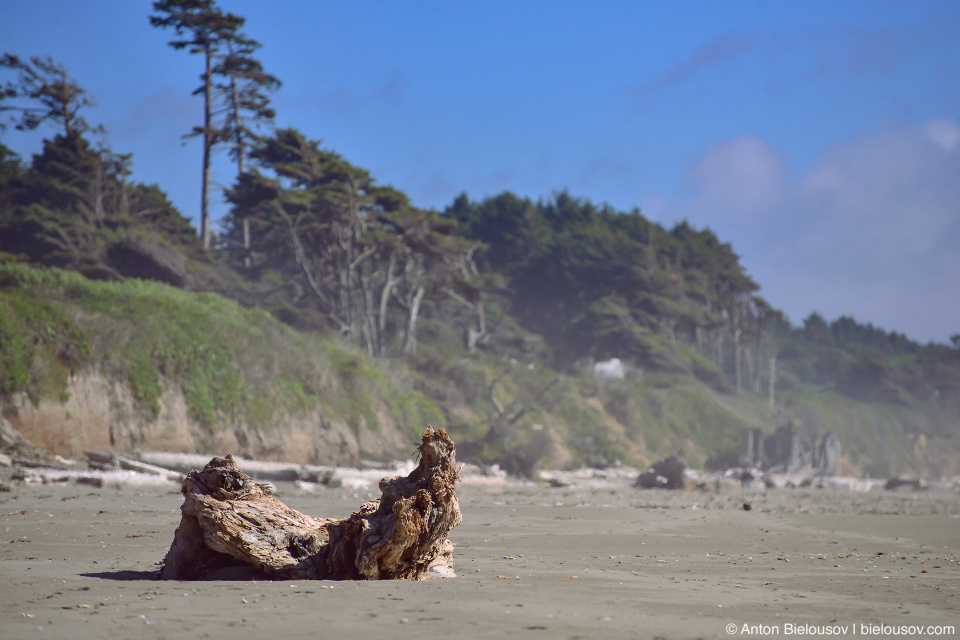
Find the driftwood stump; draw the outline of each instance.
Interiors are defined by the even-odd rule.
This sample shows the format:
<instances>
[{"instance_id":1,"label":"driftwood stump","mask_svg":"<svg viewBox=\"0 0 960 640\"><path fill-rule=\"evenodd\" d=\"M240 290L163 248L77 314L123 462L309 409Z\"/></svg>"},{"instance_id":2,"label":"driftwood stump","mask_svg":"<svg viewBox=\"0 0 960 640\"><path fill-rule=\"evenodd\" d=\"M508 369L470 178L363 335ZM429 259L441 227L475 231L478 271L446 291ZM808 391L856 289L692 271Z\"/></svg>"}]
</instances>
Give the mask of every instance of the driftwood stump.
<instances>
[{"instance_id":1,"label":"driftwood stump","mask_svg":"<svg viewBox=\"0 0 960 640\"><path fill-rule=\"evenodd\" d=\"M203 579L230 567L250 567L253 576L268 579L316 579L339 580L388 579L420 580L431 574L452 575L452 545L447 538L451 529L462 521L454 486L457 476L454 444L443 429L426 428L418 449L419 465L409 476L380 480L381 498L363 504L358 511L344 519L317 518L299 513L274 498L269 487L256 482L237 468L232 456L213 458L202 471L190 472L183 483L182 518L160 572L160 579L187 580Z\"/></svg>"}]
</instances>

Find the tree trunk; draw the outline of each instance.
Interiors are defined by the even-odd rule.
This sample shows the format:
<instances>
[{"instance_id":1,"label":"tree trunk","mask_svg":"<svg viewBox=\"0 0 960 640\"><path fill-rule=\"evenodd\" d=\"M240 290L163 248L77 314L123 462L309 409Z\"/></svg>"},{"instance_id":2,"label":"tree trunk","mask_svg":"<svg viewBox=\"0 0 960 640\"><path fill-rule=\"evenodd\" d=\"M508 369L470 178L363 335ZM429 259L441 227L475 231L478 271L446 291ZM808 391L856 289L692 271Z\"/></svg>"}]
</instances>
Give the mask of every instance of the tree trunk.
<instances>
[{"instance_id":1,"label":"tree trunk","mask_svg":"<svg viewBox=\"0 0 960 640\"><path fill-rule=\"evenodd\" d=\"M213 145L213 133L211 129L212 93L211 61L213 53L208 47L205 58L204 91L204 118L203 141L201 212L201 226L200 231L204 249L209 251L210 245L209 208L209 182L211 149Z\"/></svg>"},{"instance_id":2,"label":"tree trunk","mask_svg":"<svg viewBox=\"0 0 960 640\"><path fill-rule=\"evenodd\" d=\"M251 267L250 238L250 232L249 217L245 217L243 220L243 235L244 257L244 267L248 269Z\"/></svg>"},{"instance_id":3,"label":"tree trunk","mask_svg":"<svg viewBox=\"0 0 960 640\"><path fill-rule=\"evenodd\" d=\"M231 105L232 109L231 116L233 123L234 142L236 151L237 173L237 178L240 178L244 172L244 153L241 117L237 87L235 77L231 76L230 80L231 98ZM250 238L249 217L244 217L243 222L244 254L244 267L249 269L251 265L250 244Z\"/></svg>"},{"instance_id":4,"label":"tree trunk","mask_svg":"<svg viewBox=\"0 0 960 640\"><path fill-rule=\"evenodd\" d=\"M237 177L243 176L244 171L244 147L243 140L242 121L236 82L235 76L231 75L230 82L232 111L231 116L233 123L234 142L237 156Z\"/></svg>"},{"instance_id":5,"label":"tree trunk","mask_svg":"<svg viewBox=\"0 0 960 640\"><path fill-rule=\"evenodd\" d=\"M402 279L395 275L396 261L396 256L391 253L388 263L385 281L381 290L378 317L378 326L381 337L386 335L387 331L387 320L389 300L394 290L400 283Z\"/></svg>"},{"instance_id":6,"label":"tree trunk","mask_svg":"<svg viewBox=\"0 0 960 640\"><path fill-rule=\"evenodd\" d=\"M711 339L712 339L715 356L715 362L718 368L725 377L727 375L724 369L723 346L723 334L722 329L718 328L711 329Z\"/></svg>"},{"instance_id":7,"label":"tree trunk","mask_svg":"<svg viewBox=\"0 0 960 640\"><path fill-rule=\"evenodd\" d=\"M733 338L734 354L735 384L738 392L742 391L742 347L741 345L742 329L736 326L732 331Z\"/></svg>"},{"instance_id":8,"label":"tree trunk","mask_svg":"<svg viewBox=\"0 0 960 640\"><path fill-rule=\"evenodd\" d=\"M416 349L417 345L416 338L416 327L418 319L419 311L425 292L425 288L421 286L416 289L407 311L407 325L403 348L403 354L408 356L416 354Z\"/></svg>"},{"instance_id":9,"label":"tree trunk","mask_svg":"<svg viewBox=\"0 0 960 640\"><path fill-rule=\"evenodd\" d=\"M446 293L457 302L470 310L477 325L476 329L469 326L466 328L465 339L465 347L469 353L474 353L479 343L487 337L487 331L484 304L482 299L478 293L476 301L471 301L451 289L447 289Z\"/></svg>"},{"instance_id":10,"label":"tree trunk","mask_svg":"<svg viewBox=\"0 0 960 640\"><path fill-rule=\"evenodd\" d=\"M769 357L768 392L768 402L770 407L775 407L775 394L776 372L776 364L777 354L775 353Z\"/></svg>"},{"instance_id":11,"label":"tree trunk","mask_svg":"<svg viewBox=\"0 0 960 640\"><path fill-rule=\"evenodd\" d=\"M374 297L373 288L371 282L372 275L361 275L359 278L361 290L363 306L362 310L363 314L363 331L368 354L372 356L378 356L382 355L382 350L381 337L378 328L378 323L376 315L377 311L377 307L374 303Z\"/></svg>"},{"instance_id":12,"label":"tree trunk","mask_svg":"<svg viewBox=\"0 0 960 640\"><path fill-rule=\"evenodd\" d=\"M418 449L420 464L409 476L380 480L381 498L364 504L346 519L317 518L297 512L275 499L266 485L256 483L238 469L232 457L215 458L201 471L190 472L183 484L182 518L160 572L160 579L184 580L203 579L229 567L246 567L263 579L318 579L325 580L399 579L420 580L432 575L452 576L452 545L446 536L462 520L454 487L457 476L454 444L443 429L435 430L428 426Z\"/></svg>"},{"instance_id":13,"label":"tree trunk","mask_svg":"<svg viewBox=\"0 0 960 640\"><path fill-rule=\"evenodd\" d=\"M474 317L477 324L477 329L468 326L466 330L466 348L469 353L475 353L478 343L486 337L487 331L484 306L482 301L477 301L473 306Z\"/></svg>"}]
</instances>

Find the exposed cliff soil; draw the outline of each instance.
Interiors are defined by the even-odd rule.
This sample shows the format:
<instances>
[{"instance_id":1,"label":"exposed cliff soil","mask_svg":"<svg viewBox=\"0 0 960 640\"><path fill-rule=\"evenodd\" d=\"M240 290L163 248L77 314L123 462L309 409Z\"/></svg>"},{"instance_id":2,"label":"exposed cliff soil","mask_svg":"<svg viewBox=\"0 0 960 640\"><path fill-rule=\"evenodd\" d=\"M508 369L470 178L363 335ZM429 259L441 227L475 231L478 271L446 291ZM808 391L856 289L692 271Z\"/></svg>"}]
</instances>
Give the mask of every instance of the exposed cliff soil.
<instances>
[{"instance_id":1,"label":"exposed cliff soil","mask_svg":"<svg viewBox=\"0 0 960 640\"><path fill-rule=\"evenodd\" d=\"M86 450L111 450L120 453L148 450L234 454L265 460L281 460L305 464L355 465L362 460L395 460L409 455L410 437L392 418L390 411L378 410L378 423L373 429L361 418L354 427L332 416L321 405L300 413L277 411L268 427L255 427L244 421L225 422L222 426L210 427L191 417L183 394L166 386L160 401L160 411L156 417L147 416L139 409L129 388L106 377L99 371L89 370L70 377L67 389L68 399L62 402L47 398L35 405L22 394L12 398L4 412L7 422L28 440L45 450L65 457L78 458Z\"/></svg>"}]
</instances>

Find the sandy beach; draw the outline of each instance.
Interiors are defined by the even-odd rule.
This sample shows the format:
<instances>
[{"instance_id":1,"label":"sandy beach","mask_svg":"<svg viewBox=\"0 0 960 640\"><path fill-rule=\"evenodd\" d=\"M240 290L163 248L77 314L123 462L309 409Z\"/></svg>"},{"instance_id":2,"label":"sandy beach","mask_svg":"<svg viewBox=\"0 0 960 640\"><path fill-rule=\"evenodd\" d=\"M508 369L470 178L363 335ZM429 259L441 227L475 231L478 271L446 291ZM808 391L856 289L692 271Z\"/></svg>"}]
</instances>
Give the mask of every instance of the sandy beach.
<instances>
[{"instance_id":1,"label":"sandy beach","mask_svg":"<svg viewBox=\"0 0 960 640\"><path fill-rule=\"evenodd\" d=\"M233 580L182 582L156 580L157 563L168 549L180 516L181 499L175 484L97 488L70 483L18 484L0 495L0 638L254 638L343 636L353 638L495 638L708 638L806 635L956 637L960 628L960 496L949 490L914 492L725 488L720 494L634 489L626 478L556 487L543 483L487 480L463 483L458 489L464 522L452 531L457 577L419 582L297 582ZM304 487L278 482L277 496L295 509L316 516L344 517L373 495L373 491Z\"/></svg>"}]
</instances>

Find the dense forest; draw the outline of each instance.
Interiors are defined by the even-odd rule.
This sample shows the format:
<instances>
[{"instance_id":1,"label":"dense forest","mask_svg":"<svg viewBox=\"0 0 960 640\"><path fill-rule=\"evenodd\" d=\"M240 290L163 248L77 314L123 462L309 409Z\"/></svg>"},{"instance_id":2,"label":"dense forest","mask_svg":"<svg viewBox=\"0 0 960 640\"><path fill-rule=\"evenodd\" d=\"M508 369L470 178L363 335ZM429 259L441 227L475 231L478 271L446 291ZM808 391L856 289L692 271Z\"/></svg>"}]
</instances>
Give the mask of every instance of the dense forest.
<instances>
[{"instance_id":1,"label":"dense forest","mask_svg":"<svg viewBox=\"0 0 960 640\"><path fill-rule=\"evenodd\" d=\"M924 344L845 316L829 322L813 312L797 327L763 299L732 247L709 229L696 229L683 220L668 229L637 210L620 211L561 190L534 200L507 192L475 201L463 193L441 211L419 209L399 188L383 184L307 133L291 128L274 128L270 94L281 85L254 57L260 45L243 32L244 18L222 11L212 0L155 2L151 25L172 31L171 46L197 56L201 84L183 88L203 98L197 126L184 134L203 140L198 166L204 177L199 231L171 204L161 186L132 181L132 156L95 143L99 129L86 122L93 103L64 66L47 58L23 59L9 52L0 61L0 110L11 115L1 134L46 126L43 150L28 161L0 143L0 264L6 265L0 289L0 385L7 415L14 411L10 398L27 392L36 403L45 395L39 354L45 347L70 375L95 364L77 340L45 337L30 322L30 287L46 280L23 274L22 268L58 268L98 281L154 280L188 292L208 292L267 313L302 335L320 335L378 367L405 367L410 384L465 440L466 453L528 472L543 453L542 437L532 432L511 442L504 434L527 423L532 428L564 402L557 388L597 397L621 426L636 428L650 455L657 453L641 424L662 400L639 400L646 385L696 389L747 407L744 427L759 421L772 428L788 414L824 430L836 426L810 413L811 394L915 413L900 435L921 433L960 450L960 333L949 344ZM215 223L208 216L210 156L226 152L236 162L236 180L224 191L230 214ZM581 463L637 462L636 452L618 453L608 434L568 432ZM695 442L707 460L737 447L727 435L722 447L678 417L667 419L660 408L662 427L687 434L665 443ZM617 357L626 365L626 377L599 391L589 375L593 363ZM170 375L178 368L159 350L136 354L137 364ZM202 415L209 423L230 415L226 401ZM891 469L873 453L874 472ZM457 404L476 408L469 416L458 414ZM47 325L55 333L74 324ZM603 431L603 420L584 421ZM453 366L467 358L473 369Z\"/></svg>"}]
</instances>

